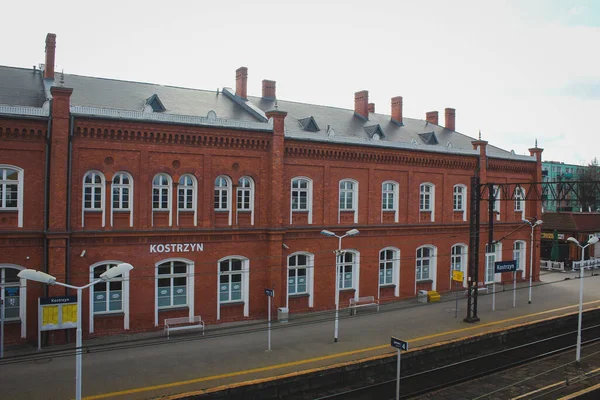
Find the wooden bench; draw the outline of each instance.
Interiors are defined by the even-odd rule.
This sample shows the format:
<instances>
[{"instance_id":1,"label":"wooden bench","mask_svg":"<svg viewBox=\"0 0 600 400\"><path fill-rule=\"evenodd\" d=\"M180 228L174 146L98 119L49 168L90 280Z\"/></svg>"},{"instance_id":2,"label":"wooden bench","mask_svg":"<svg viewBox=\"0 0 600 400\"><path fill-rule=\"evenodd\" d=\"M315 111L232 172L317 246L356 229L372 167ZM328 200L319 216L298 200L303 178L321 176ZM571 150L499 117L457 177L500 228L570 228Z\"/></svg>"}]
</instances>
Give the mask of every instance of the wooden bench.
<instances>
[{"instance_id":1,"label":"wooden bench","mask_svg":"<svg viewBox=\"0 0 600 400\"><path fill-rule=\"evenodd\" d=\"M192 329L201 329L203 336L205 326L203 321L201 320L201 316L195 316L190 319L190 317L168 318L164 320L164 330L166 333L167 338L169 338L169 332L174 331Z\"/></svg>"},{"instance_id":2,"label":"wooden bench","mask_svg":"<svg viewBox=\"0 0 600 400\"><path fill-rule=\"evenodd\" d=\"M378 300L375 299L374 296L367 296L363 297L359 297L358 299L354 298L349 299L349 304L350 314L352 315L356 314L356 308L363 307L371 306L375 306L377 307L377 311L379 311L379 305Z\"/></svg>"}]
</instances>

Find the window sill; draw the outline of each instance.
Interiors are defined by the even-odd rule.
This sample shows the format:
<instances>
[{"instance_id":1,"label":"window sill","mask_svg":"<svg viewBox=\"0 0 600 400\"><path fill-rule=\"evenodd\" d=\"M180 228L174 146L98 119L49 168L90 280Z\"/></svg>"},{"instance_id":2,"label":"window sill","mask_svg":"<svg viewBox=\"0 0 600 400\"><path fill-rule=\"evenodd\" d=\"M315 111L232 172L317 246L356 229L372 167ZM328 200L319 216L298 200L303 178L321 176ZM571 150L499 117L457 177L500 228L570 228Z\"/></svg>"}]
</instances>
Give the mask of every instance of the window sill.
<instances>
[{"instance_id":1,"label":"window sill","mask_svg":"<svg viewBox=\"0 0 600 400\"><path fill-rule=\"evenodd\" d=\"M346 292L355 292L355 289L353 288L347 288L343 289L339 289L338 291L339 293Z\"/></svg>"},{"instance_id":2,"label":"window sill","mask_svg":"<svg viewBox=\"0 0 600 400\"><path fill-rule=\"evenodd\" d=\"M84 209L84 212L87 213L101 213L104 211L101 209Z\"/></svg>"},{"instance_id":3,"label":"window sill","mask_svg":"<svg viewBox=\"0 0 600 400\"><path fill-rule=\"evenodd\" d=\"M222 302L221 301L220 306L237 306L246 304L243 302L245 301L237 301L233 302Z\"/></svg>"},{"instance_id":4,"label":"window sill","mask_svg":"<svg viewBox=\"0 0 600 400\"><path fill-rule=\"evenodd\" d=\"M307 293L300 293L298 294L290 294L288 297L291 299L296 298L300 298L309 297L311 296Z\"/></svg>"},{"instance_id":5,"label":"window sill","mask_svg":"<svg viewBox=\"0 0 600 400\"><path fill-rule=\"evenodd\" d=\"M167 209L153 209L152 212L157 213L168 213L171 211Z\"/></svg>"},{"instance_id":6,"label":"window sill","mask_svg":"<svg viewBox=\"0 0 600 400\"><path fill-rule=\"evenodd\" d=\"M164 312L182 310L189 310L189 307L187 306L172 306L170 307L166 307L160 308L159 307L158 312Z\"/></svg>"},{"instance_id":7,"label":"window sill","mask_svg":"<svg viewBox=\"0 0 600 400\"><path fill-rule=\"evenodd\" d=\"M239 209L237 210L239 214L248 214L252 213L252 210L246 209Z\"/></svg>"},{"instance_id":8,"label":"window sill","mask_svg":"<svg viewBox=\"0 0 600 400\"><path fill-rule=\"evenodd\" d=\"M433 280L431 279L426 279L422 280L417 280L416 282L417 284L428 283L433 283Z\"/></svg>"},{"instance_id":9,"label":"window sill","mask_svg":"<svg viewBox=\"0 0 600 400\"><path fill-rule=\"evenodd\" d=\"M0 213L6 212L7 213L17 213L19 211L18 208L0 208Z\"/></svg>"},{"instance_id":10,"label":"window sill","mask_svg":"<svg viewBox=\"0 0 600 400\"><path fill-rule=\"evenodd\" d=\"M115 208L112 209L113 213L129 213L132 211L129 209L113 209Z\"/></svg>"},{"instance_id":11,"label":"window sill","mask_svg":"<svg viewBox=\"0 0 600 400\"><path fill-rule=\"evenodd\" d=\"M16 324L20 324L21 322L20 318L16 318L18 319L5 319L4 322L5 325Z\"/></svg>"},{"instance_id":12,"label":"window sill","mask_svg":"<svg viewBox=\"0 0 600 400\"><path fill-rule=\"evenodd\" d=\"M118 317L123 316L126 314L122 311L117 311L113 312L108 312L98 313L94 313L94 318L101 318Z\"/></svg>"},{"instance_id":13,"label":"window sill","mask_svg":"<svg viewBox=\"0 0 600 400\"><path fill-rule=\"evenodd\" d=\"M379 286L381 287L379 288L394 288L397 286L394 284L384 284Z\"/></svg>"}]
</instances>

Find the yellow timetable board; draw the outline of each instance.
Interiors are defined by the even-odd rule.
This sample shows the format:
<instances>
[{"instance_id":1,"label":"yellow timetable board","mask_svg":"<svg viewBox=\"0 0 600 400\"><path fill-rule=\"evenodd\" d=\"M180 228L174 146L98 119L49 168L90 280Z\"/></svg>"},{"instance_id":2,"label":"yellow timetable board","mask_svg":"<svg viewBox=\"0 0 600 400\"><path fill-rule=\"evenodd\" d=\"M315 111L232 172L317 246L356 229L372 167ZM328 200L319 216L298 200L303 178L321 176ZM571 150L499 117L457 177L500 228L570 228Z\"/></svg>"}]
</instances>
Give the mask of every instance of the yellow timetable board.
<instances>
[{"instance_id":1,"label":"yellow timetable board","mask_svg":"<svg viewBox=\"0 0 600 400\"><path fill-rule=\"evenodd\" d=\"M452 280L455 281L462 282L463 280L463 272L458 270L453 270L452 273Z\"/></svg>"},{"instance_id":2,"label":"yellow timetable board","mask_svg":"<svg viewBox=\"0 0 600 400\"><path fill-rule=\"evenodd\" d=\"M63 297L57 297L39 298L39 322L40 330L44 331L51 330L76 328L77 324L77 301L76 296L67 296Z\"/></svg>"}]
</instances>

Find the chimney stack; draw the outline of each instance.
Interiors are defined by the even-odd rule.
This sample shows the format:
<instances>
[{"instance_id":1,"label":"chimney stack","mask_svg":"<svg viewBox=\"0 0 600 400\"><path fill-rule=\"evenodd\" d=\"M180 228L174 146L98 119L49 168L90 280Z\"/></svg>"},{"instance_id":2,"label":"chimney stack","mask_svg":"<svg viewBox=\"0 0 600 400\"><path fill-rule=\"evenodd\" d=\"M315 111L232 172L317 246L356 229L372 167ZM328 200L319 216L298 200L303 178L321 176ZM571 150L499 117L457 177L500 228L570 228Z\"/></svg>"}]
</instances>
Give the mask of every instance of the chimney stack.
<instances>
[{"instance_id":1,"label":"chimney stack","mask_svg":"<svg viewBox=\"0 0 600 400\"><path fill-rule=\"evenodd\" d=\"M426 112L426 121L433 124L438 124L438 111L429 111L431 112Z\"/></svg>"},{"instance_id":2,"label":"chimney stack","mask_svg":"<svg viewBox=\"0 0 600 400\"><path fill-rule=\"evenodd\" d=\"M368 103L368 112L371 113L375 113L375 104L373 103Z\"/></svg>"},{"instance_id":3,"label":"chimney stack","mask_svg":"<svg viewBox=\"0 0 600 400\"><path fill-rule=\"evenodd\" d=\"M56 38L56 34L48 33L46 38L45 53L45 63L44 78L54 79L55 57Z\"/></svg>"},{"instance_id":4,"label":"chimney stack","mask_svg":"<svg viewBox=\"0 0 600 400\"><path fill-rule=\"evenodd\" d=\"M245 100L247 99L247 81L248 71L247 67L241 67L236 70L236 95L240 97Z\"/></svg>"},{"instance_id":5,"label":"chimney stack","mask_svg":"<svg viewBox=\"0 0 600 400\"><path fill-rule=\"evenodd\" d=\"M276 99L276 82L271 80L263 80L262 83L262 97L266 99Z\"/></svg>"},{"instance_id":6,"label":"chimney stack","mask_svg":"<svg viewBox=\"0 0 600 400\"><path fill-rule=\"evenodd\" d=\"M391 120L399 125L403 125L403 99L400 95L391 99Z\"/></svg>"},{"instance_id":7,"label":"chimney stack","mask_svg":"<svg viewBox=\"0 0 600 400\"><path fill-rule=\"evenodd\" d=\"M368 121L368 91L364 90L355 93L355 114L364 119Z\"/></svg>"},{"instance_id":8,"label":"chimney stack","mask_svg":"<svg viewBox=\"0 0 600 400\"><path fill-rule=\"evenodd\" d=\"M455 131L455 109L451 108L446 108L445 111L445 128L450 130Z\"/></svg>"}]
</instances>

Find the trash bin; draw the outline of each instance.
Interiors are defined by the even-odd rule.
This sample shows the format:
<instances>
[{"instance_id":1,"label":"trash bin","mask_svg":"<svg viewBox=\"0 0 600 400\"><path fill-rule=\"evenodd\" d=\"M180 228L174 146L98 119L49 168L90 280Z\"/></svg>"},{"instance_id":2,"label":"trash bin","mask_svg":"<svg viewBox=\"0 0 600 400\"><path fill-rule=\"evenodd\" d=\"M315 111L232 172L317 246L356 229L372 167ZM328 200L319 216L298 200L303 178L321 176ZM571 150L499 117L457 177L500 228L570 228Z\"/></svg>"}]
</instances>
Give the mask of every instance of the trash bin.
<instances>
[{"instance_id":1,"label":"trash bin","mask_svg":"<svg viewBox=\"0 0 600 400\"><path fill-rule=\"evenodd\" d=\"M289 310L288 308L284 307L279 307L278 310L278 321L283 323L287 323L288 322Z\"/></svg>"},{"instance_id":2,"label":"trash bin","mask_svg":"<svg viewBox=\"0 0 600 400\"><path fill-rule=\"evenodd\" d=\"M419 290L418 293L418 303L427 303L428 301L428 291L426 290Z\"/></svg>"}]
</instances>

